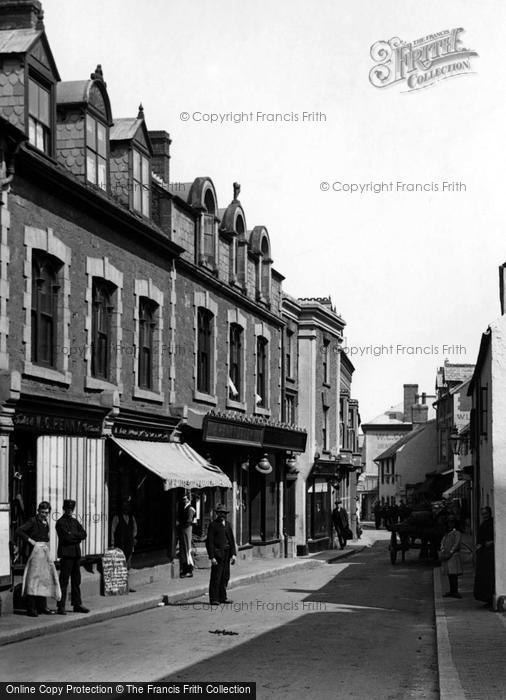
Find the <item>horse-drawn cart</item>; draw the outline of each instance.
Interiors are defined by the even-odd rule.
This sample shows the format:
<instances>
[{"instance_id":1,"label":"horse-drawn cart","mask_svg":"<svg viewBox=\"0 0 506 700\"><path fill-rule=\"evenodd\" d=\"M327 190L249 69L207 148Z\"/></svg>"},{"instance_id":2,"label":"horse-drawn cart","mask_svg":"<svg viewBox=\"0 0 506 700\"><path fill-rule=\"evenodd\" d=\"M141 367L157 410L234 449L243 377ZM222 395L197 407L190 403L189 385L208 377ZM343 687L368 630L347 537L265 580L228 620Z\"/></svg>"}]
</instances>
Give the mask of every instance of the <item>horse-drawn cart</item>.
<instances>
[{"instance_id":1,"label":"horse-drawn cart","mask_svg":"<svg viewBox=\"0 0 506 700\"><path fill-rule=\"evenodd\" d=\"M411 549L420 550L420 559L432 558L437 559L441 541L445 533L445 520L446 514L442 512L436 512L428 508L423 510L413 511L407 519L400 523L391 526L391 536L389 550L391 563L395 565L399 552L402 557L402 562L405 562L405 552Z\"/></svg>"}]
</instances>

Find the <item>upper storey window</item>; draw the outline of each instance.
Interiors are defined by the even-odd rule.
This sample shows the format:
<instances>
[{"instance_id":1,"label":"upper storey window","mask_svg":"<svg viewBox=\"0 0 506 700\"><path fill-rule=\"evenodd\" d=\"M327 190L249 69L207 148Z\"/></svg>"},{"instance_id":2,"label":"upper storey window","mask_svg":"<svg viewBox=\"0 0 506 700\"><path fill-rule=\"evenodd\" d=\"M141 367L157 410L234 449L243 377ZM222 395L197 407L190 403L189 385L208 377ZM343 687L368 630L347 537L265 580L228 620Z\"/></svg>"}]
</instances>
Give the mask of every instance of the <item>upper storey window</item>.
<instances>
[{"instance_id":1,"label":"upper storey window","mask_svg":"<svg viewBox=\"0 0 506 700\"><path fill-rule=\"evenodd\" d=\"M88 181L104 190L107 190L107 130L106 126L87 113L86 118L86 176Z\"/></svg>"},{"instance_id":2,"label":"upper storey window","mask_svg":"<svg viewBox=\"0 0 506 700\"><path fill-rule=\"evenodd\" d=\"M204 261L213 267L215 260L215 203L212 191L209 188L205 194L204 203L206 211L203 216L203 251Z\"/></svg>"},{"instance_id":3,"label":"upper storey window","mask_svg":"<svg viewBox=\"0 0 506 700\"><path fill-rule=\"evenodd\" d=\"M30 143L40 150L49 155L51 151L51 91L31 77L29 79L29 112L28 123L29 129L29 139Z\"/></svg>"},{"instance_id":4,"label":"upper storey window","mask_svg":"<svg viewBox=\"0 0 506 700\"><path fill-rule=\"evenodd\" d=\"M137 150L133 148L133 206L135 210L147 217L149 216L150 171L149 160Z\"/></svg>"}]
</instances>

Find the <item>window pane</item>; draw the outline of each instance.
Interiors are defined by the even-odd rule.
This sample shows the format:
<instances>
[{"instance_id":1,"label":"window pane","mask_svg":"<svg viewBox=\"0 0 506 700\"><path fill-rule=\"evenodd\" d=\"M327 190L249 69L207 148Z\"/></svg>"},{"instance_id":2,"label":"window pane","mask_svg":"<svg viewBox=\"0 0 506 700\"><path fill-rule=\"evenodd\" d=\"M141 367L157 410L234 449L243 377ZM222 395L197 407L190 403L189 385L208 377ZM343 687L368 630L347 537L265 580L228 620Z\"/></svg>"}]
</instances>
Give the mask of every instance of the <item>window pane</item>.
<instances>
[{"instance_id":1,"label":"window pane","mask_svg":"<svg viewBox=\"0 0 506 700\"><path fill-rule=\"evenodd\" d=\"M98 186L105 190L107 187L107 178L106 163L105 159L97 158L98 162Z\"/></svg>"},{"instance_id":2,"label":"window pane","mask_svg":"<svg viewBox=\"0 0 506 700\"><path fill-rule=\"evenodd\" d=\"M135 180L140 181L140 154L136 151L134 149L133 154L133 176Z\"/></svg>"},{"instance_id":3,"label":"window pane","mask_svg":"<svg viewBox=\"0 0 506 700\"><path fill-rule=\"evenodd\" d=\"M106 148L106 130L105 126L98 122L97 123L97 151L100 156L106 157L107 153Z\"/></svg>"},{"instance_id":4,"label":"window pane","mask_svg":"<svg viewBox=\"0 0 506 700\"><path fill-rule=\"evenodd\" d=\"M142 190L142 212L145 216L149 216L149 192L148 188L143 187Z\"/></svg>"},{"instance_id":5,"label":"window pane","mask_svg":"<svg viewBox=\"0 0 506 700\"><path fill-rule=\"evenodd\" d=\"M38 113L38 86L33 80L29 79L29 113L37 117Z\"/></svg>"},{"instance_id":6,"label":"window pane","mask_svg":"<svg viewBox=\"0 0 506 700\"><path fill-rule=\"evenodd\" d=\"M38 117L41 122L48 126L49 126L50 122L49 113L49 92L41 87L38 88L39 94L39 110Z\"/></svg>"},{"instance_id":7,"label":"window pane","mask_svg":"<svg viewBox=\"0 0 506 700\"><path fill-rule=\"evenodd\" d=\"M29 119L29 141L34 145L36 145L36 124L35 120L31 117Z\"/></svg>"},{"instance_id":8,"label":"window pane","mask_svg":"<svg viewBox=\"0 0 506 700\"><path fill-rule=\"evenodd\" d=\"M95 155L89 151L87 151L87 179L92 183L96 184L97 180L96 163L95 159Z\"/></svg>"},{"instance_id":9,"label":"window pane","mask_svg":"<svg viewBox=\"0 0 506 700\"><path fill-rule=\"evenodd\" d=\"M41 123L36 123L36 129L35 144L39 149L43 151L45 150L44 145L45 145L44 132L43 127Z\"/></svg>"},{"instance_id":10,"label":"window pane","mask_svg":"<svg viewBox=\"0 0 506 700\"><path fill-rule=\"evenodd\" d=\"M94 119L88 115L86 115L86 143L88 147L95 151L96 149L96 123Z\"/></svg>"},{"instance_id":11,"label":"window pane","mask_svg":"<svg viewBox=\"0 0 506 700\"><path fill-rule=\"evenodd\" d=\"M142 182L145 186L149 184L149 162L147 158L143 157L142 158Z\"/></svg>"},{"instance_id":12,"label":"window pane","mask_svg":"<svg viewBox=\"0 0 506 700\"><path fill-rule=\"evenodd\" d=\"M133 185L133 203L134 209L140 212L141 210L141 187L138 182L134 182Z\"/></svg>"}]
</instances>

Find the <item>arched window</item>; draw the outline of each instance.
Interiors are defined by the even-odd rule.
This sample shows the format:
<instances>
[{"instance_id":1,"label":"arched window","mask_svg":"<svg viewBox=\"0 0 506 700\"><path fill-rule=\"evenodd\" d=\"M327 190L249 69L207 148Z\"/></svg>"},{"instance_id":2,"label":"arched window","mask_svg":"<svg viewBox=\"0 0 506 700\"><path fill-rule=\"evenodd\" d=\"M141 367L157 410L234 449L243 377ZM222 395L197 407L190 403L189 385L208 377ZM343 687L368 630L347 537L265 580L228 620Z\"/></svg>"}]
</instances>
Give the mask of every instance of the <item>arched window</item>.
<instances>
[{"instance_id":1,"label":"arched window","mask_svg":"<svg viewBox=\"0 0 506 700\"><path fill-rule=\"evenodd\" d=\"M113 297L114 287L103 280L97 278L93 280L92 323L92 341L91 372L92 376L106 380L108 380L110 375L111 345L111 324L114 307L112 302Z\"/></svg>"},{"instance_id":2,"label":"arched window","mask_svg":"<svg viewBox=\"0 0 506 700\"><path fill-rule=\"evenodd\" d=\"M32 257L32 301L31 324L31 363L52 368L56 368L56 350L58 302L59 289L58 278L58 271L60 264L53 258L40 252L38 253L34 251Z\"/></svg>"},{"instance_id":3,"label":"arched window","mask_svg":"<svg viewBox=\"0 0 506 700\"><path fill-rule=\"evenodd\" d=\"M203 233L202 250L205 263L211 266L215 266L215 223L216 207L214 197L211 189L208 188L204 197L204 204L206 211L203 215Z\"/></svg>"},{"instance_id":4,"label":"arched window","mask_svg":"<svg viewBox=\"0 0 506 700\"><path fill-rule=\"evenodd\" d=\"M269 302L270 296L270 288L271 266L269 243L267 237L262 238L261 251L262 255L261 276L261 293L264 300Z\"/></svg>"},{"instance_id":5,"label":"arched window","mask_svg":"<svg viewBox=\"0 0 506 700\"><path fill-rule=\"evenodd\" d=\"M139 387L142 389L153 390L153 385L154 342L156 327L156 317L158 306L155 302L145 297L141 297L139 303L139 368L138 366Z\"/></svg>"}]
</instances>

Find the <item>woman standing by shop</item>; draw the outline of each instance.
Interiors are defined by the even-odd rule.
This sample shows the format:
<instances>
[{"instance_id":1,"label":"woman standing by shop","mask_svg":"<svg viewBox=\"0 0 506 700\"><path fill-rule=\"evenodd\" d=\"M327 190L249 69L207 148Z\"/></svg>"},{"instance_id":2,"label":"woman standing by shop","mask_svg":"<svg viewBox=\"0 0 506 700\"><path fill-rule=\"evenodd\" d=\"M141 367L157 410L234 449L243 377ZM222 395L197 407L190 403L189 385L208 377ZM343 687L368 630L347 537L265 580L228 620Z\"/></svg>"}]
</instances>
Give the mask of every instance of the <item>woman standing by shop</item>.
<instances>
[{"instance_id":1,"label":"woman standing by shop","mask_svg":"<svg viewBox=\"0 0 506 700\"><path fill-rule=\"evenodd\" d=\"M37 617L39 613L46 614L54 614L54 611L47 609L46 597L53 597L58 601L61 597L61 593L56 570L54 564L50 558L48 543L49 539L49 517L51 510L49 502L43 501L38 505L37 514L17 529L15 535L26 541L32 548L31 553L25 568L23 579L23 594L26 598L27 614L32 617Z\"/></svg>"}]
</instances>

